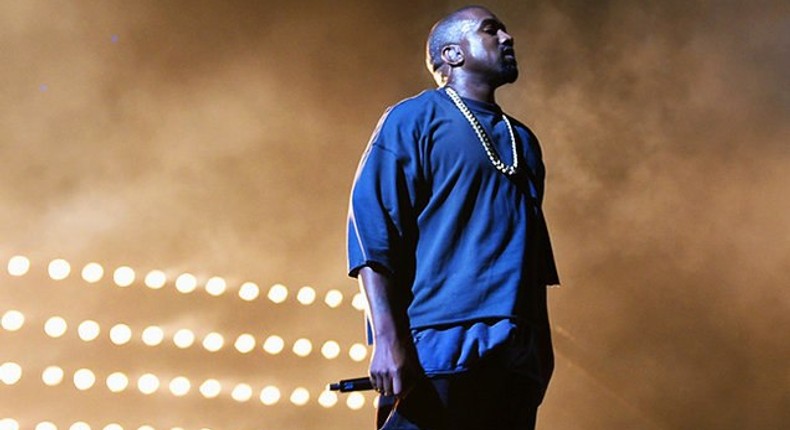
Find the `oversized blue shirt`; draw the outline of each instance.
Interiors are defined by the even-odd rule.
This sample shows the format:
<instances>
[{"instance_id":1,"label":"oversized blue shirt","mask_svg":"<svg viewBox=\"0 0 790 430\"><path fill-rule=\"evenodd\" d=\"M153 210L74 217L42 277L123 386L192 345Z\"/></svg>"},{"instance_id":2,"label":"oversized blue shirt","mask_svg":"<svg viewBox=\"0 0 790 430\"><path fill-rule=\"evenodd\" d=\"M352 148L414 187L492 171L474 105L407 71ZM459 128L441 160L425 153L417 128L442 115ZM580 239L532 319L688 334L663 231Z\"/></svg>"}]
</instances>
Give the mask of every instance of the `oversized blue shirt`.
<instances>
[{"instance_id":1,"label":"oversized blue shirt","mask_svg":"<svg viewBox=\"0 0 790 430\"><path fill-rule=\"evenodd\" d=\"M380 121L359 164L351 196L348 230L348 269L352 277L365 265L386 271L409 296L408 317L413 330L508 320L528 320L536 318L540 305L532 302L530 290L559 283L540 206L542 199L545 172L537 139L525 125L511 119L519 150L519 175L509 178L493 166L472 127L443 90L429 90L389 108ZM504 164L513 164L509 132L499 106L463 99L489 136Z\"/></svg>"}]
</instances>

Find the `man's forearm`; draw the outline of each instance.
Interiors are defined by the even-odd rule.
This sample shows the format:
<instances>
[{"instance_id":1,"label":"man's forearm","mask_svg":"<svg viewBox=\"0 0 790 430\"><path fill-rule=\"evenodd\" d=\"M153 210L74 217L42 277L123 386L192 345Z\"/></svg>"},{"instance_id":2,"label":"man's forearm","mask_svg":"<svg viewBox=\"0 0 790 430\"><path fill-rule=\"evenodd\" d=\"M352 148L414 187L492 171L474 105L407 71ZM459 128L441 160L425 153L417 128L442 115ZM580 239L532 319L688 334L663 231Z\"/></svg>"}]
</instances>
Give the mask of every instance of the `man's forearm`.
<instances>
[{"instance_id":1,"label":"man's forearm","mask_svg":"<svg viewBox=\"0 0 790 430\"><path fill-rule=\"evenodd\" d=\"M385 275L369 267L365 267L359 271L359 281L367 300L374 337L374 350L370 366L370 375L373 386L379 391L388 395L402 396L407 394L421 370L410 334L406 307L405 292L396 285Z\"/></svg>"},{"instance_id":2,"label":"man's forearm","mask_svg":"<svg viewBox=\"0 0 790 430\"><path fill-rule=\"evenodd\" d=\"M374 338L391 341L409 336L408 323L403 292L398 290L389 277L369 267L363 267L359 273L360 286L367 300Z\"/></svg>"}]
</instances>

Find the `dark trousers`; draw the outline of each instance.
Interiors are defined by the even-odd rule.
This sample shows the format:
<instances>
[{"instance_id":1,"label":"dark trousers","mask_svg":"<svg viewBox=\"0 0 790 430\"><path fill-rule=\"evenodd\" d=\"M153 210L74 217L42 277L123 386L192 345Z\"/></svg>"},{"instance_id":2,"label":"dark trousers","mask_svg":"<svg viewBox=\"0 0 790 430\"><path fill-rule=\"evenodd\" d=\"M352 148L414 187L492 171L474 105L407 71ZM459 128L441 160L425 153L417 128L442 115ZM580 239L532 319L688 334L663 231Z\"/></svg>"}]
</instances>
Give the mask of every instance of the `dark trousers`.
<instances>
[{"instance_id":1,"label":"dark trousers","mask_svg":"<svg viewBox=\"0 0 790 430\"><path fill-rule=\"evenodd\" d=\"M376 428L383 430L534 430L537 410L543 396L544 388L531 374L511 370L509 364L511 358L502 353L484 360L477 366L467 372L439 377L423 378L406 397L400 400L384 396L380 397Z\"/></svg>"}]
</instances>

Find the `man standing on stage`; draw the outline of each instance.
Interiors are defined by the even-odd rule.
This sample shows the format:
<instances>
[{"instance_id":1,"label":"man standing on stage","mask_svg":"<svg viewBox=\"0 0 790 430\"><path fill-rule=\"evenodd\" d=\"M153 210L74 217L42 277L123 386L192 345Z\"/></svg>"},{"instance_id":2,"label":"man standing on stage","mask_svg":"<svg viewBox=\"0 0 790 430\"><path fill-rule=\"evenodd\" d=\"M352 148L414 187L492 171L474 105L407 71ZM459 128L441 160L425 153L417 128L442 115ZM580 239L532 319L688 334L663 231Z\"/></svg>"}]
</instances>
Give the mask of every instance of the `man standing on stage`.
<instances>
[{"instance_id":1,"label":"man standing on stage","mask_svg":"<svg viewBox=\"0 0 790 430\"><path fill-rule=\"evenodd\" d=\"M474 6L461 9L440 20L432 29L427 42L427 65L439 87L405 100L388 109L380 121L361 160L352 191L348 227L349 274L358 278L367 299L374 346L370 367L371 383L382 394L379 426L384 429L531 429L554 367L546 300L546 286L559 283L541 206L545 173L538 141L527 127L502 112L495 99L495 90L519 77L512 38L501 21L485 8Z\"/></svg>"}]
</instances>

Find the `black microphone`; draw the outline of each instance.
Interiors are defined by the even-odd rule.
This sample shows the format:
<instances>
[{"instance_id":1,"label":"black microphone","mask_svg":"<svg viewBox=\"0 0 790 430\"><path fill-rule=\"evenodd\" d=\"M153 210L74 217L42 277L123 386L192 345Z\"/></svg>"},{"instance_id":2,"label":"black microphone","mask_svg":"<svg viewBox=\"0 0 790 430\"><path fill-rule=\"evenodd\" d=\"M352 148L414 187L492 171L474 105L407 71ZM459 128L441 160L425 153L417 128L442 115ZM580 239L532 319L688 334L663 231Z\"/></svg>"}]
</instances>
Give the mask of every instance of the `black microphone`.
<instances>
[{"instance_id":1,"label":"black microphone","mask_svg":"<svg viewBox=\"0 0 790 430\"><path fill-rule=\"evenodd\" d=\"M372 390L373 388L372 384L369 377L361 377L357 378L341 380L336 383L329 383L329 390L333 391L348 392L359 391Z\"/></svg>"}]
</instances>

